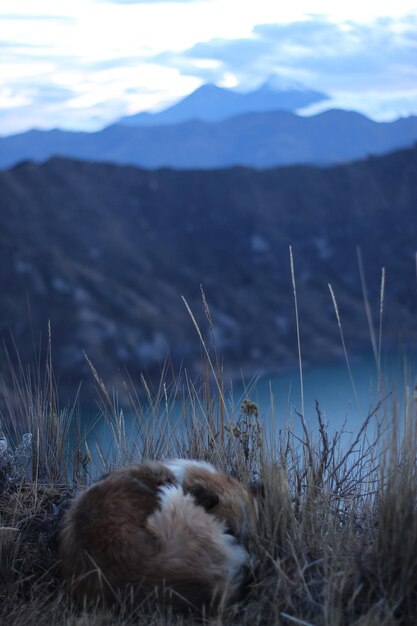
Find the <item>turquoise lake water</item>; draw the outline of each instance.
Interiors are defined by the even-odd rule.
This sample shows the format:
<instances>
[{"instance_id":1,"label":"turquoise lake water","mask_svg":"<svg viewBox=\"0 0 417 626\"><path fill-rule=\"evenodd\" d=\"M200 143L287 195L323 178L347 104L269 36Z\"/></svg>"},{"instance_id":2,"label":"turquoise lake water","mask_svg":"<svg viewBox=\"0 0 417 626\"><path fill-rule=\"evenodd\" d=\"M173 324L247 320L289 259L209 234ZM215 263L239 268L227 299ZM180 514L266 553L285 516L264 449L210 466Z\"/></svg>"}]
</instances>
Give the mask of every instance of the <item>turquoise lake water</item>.
<instances>
[{"instance_id":1,"label":"turquoise lake water","mask_svg":"<svg viewBox=\"0 0 417 626\"><path fill-rule=\"evenodd\" d=\"M331 434L344 428L346 442L350 432L354 436L369 413L374 410L379 400L385 399L372 419L372 423L384 419L389 422L392 417L394 404L400 414L412 406L417 372L417 353L407 355L389 353L381 358L381 376L379 381L374 357L370 354L350 359L352 380L345 361L303 368L304 413L311 432L317 432L315 401L319 402L324 420ZM271 377L263 377L245 384L235 384L225 389L226 421L235 422L239 415L239 408L244 398L249 398L258 405L260 418L267 438L271 441L279 431L292 424L296 431L301 427L296 411L301 412L300 374L298 367ZM183 414L195 412L203 419L204 411L203 401L193 407L179 400L168 400L167 406L163 400L154 412L145 401L142 416L143 422L156 423L156 429L166 428L173 438L183 427ZM83 421L82 428L88 432L88 444L94 458L99 447L107 461L111 456L111 443L114 439L110 424L98 413ZM137 420L130 415L129 408L122 408L125 431L129 440L134 441L137 436Z\"/></svg>"}]
</instances>

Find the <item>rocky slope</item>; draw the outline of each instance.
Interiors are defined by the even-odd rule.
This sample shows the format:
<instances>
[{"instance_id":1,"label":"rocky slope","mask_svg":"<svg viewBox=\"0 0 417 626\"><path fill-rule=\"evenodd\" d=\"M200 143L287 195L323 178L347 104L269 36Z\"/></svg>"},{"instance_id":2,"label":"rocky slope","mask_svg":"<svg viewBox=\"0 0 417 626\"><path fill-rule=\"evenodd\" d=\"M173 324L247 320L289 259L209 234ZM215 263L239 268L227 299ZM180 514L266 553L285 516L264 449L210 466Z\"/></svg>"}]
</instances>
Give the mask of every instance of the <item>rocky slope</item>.
<instances>
[{"instance_id":1,"label":"rocky slope","mask_svg":"<svg viewBox=\"0 0 417 626\"><path fill-rule=\"evenodd\" d=\"M56 372L64 390L73 391L81 378L89 377L82 351L86 351L106 380L116 380L126 366L135 377L142 370L157 379L168 350L176 366L183 364L193 373L200 369L201 346L180 296L184 294L205 332L207 327L200 295L202 283L213 316L216 345L224 357L226 374L278 369L296 362L296 340L288 248L291 243L295 256L303 353L308 362L341 356L340 338L327 284L332 283L338 302L347 344L351 351L369 350L370 344L355 251L361 246L371 302L377 318L381 267L385 265L387 274L383 345L416 336L415 316L417 301L415 258L417 238L417 148L378 158L332 168L295 167L258 171L242 168L208 171L142 170L130 167L53 159L42 165L24 163L0 174L0 339L9 344L11 330L24 361L33 359L33 337L45 336L48 318L52 324Z\"/></svg>"}]
</instances>

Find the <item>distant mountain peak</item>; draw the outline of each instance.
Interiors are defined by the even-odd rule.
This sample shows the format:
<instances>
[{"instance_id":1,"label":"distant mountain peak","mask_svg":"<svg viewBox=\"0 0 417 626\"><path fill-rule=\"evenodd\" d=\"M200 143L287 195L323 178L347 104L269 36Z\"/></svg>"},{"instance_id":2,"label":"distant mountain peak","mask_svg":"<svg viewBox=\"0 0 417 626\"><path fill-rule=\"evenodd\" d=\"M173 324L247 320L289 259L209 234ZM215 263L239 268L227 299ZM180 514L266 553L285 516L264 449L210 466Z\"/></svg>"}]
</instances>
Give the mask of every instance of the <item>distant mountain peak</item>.
<instances>
[{"instance_id":1,"label":"distant mountain peak","mask_svg":"<svg viewBox=\"0 0 417 626\"><path fill-rule=\"evenodd\" d=\"M273 74L262 85L253 91L245 92L221 87L211 82L205 83L173 105L157 113L140 113L123 118L118 122L123 125L136 126L149 126L173 124L194 120L209 122L221 121L241 114L268 112L282 110L294 112L297 110L329 98L326 94L311 90L297 82L281 76Z\"/></svg>"},{"instance_id":2,"label":"distant mountain peak","mask_svg":"<svg viewBox=\"0 0 417 626\"><path fill-rule=\"evenodd\" d=\"M306 92L310 91L306 86L299 82L289 78L276 74L271 74L265 81L258 86L257 91L271 91L275 92L279 91L286 92L290 91L299 92Z\"/></svg>"},{"instance_id":3,"label":"distant mountain peak","mask_svg":"<svg viewBox=\"0 0 417 626\"><path fill-rule=\"evenodd\" d=\"M190 96L196 93L197 92L201 92L210 91L221 92L225 91L225 89L212 82L206 82L199 86L195 91L190 94L187 95Z\"/></svg>"}]
</instances>

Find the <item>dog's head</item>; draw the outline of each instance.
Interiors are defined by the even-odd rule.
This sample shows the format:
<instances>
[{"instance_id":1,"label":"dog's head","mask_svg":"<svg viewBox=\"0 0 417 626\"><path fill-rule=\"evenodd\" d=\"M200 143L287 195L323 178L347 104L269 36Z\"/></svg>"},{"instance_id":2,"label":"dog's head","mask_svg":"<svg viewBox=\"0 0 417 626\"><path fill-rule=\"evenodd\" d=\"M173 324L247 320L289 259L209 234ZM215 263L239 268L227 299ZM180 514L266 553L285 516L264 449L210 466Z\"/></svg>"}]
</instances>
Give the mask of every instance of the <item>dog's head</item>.
<instances>
[{"instance_id":1,"label":"dog's head","mask_svg":"<svg viewBox=\"0 0 417 626\"><path fill-rule=\"evenodd\" d=\"M242 483L230 476L216 470L211 465L195 463L195 465L189 464L184 474L183 485L184 491L191 494L198 505L202 506L206 511L224 522L227 531L241 541L244 541L250 533L256 531L258 512L257 499L262 491L260 486L249 486Z\"/></svg>"}]
</instances>

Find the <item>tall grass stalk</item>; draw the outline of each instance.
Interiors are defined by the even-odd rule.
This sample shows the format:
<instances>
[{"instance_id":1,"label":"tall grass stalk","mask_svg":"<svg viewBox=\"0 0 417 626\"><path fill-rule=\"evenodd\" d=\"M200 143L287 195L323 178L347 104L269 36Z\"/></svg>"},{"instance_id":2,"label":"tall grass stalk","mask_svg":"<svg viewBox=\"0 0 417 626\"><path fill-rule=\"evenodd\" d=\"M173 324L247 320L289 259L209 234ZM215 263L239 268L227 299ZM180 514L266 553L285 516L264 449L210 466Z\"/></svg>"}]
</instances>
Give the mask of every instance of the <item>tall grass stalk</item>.
<instances>
[{"instance_id":1,"label":"tall grass stalk","mask_svg":"<svg viewBox=\"0 0 417 626\"><path fill-rule=\"evenodd\" d=\"M296 285L294 261L292 249L292 246L289 246L290 266L291 275L293 291L295 314L296 321L297 343L298 359L299 369L300 387L301 409L301 416L302 424L306 438L308 439L308 433L305 418L304 391L303 372L301 350L300 330L298 309L298 305Z\"/></svg>"},{"instance_id":2,"label":"tall grass stalk","mask_svg":"<svg viewBox=\"0 0 417 626\"><path fill-rule=\"evenodd\" d=\"M371 341L375 362L375 363L378 368L378 352L373 321L371 308L368 293L362 257L362 253L360 248L358 245L357 250L357 257L362 291L365 309Z\"/></svg>"},{"instance_id":3,"label":"tall grass stalk","mask_svg":"<svg viewBox=\"0 0 417 626\"><path fill-rule=\"evenodd\" d=\"M191 319L196 330L207 360L207 363L213 376L218 391L221 407L221 413L222 415L225 409L225 405L224 394L222 386L222 381L219 380L218 375L214 366L208 350L207 346L195 317L186 299L182 296L181 296L187 311ZM209 320L211 319L209 315Z\"/></svg>"},{"instance_id":4,"label":"tall grass stalk","mask_svg":"<svg viewBox=\"0 0 417 626\"><path fill-rule=\"evenodd\" d=\"M341 319L338 307L336 298L331 284L329 283L328 285L334 309L336 317L342 344L345 360L349 375L353 391L359 411L361 412L361 409L359 399L357 392L356 387L349 360L342 327Z\"/></svg>"},{"instance_id":5,"label":"tall grass stalk","mask_svg":"<svg viewBox=\"0 0 417 626\"><path fill-rule=\"evenodd\" d=\"M17 444L23 433L29 433L32 438L32 457L31 466L27 468L28 476L34 480L52 480L56 482L64 481L66 477L63 471L67 461L69 435L72 422L76 413L77 397L71 407L60 410L58 394L52 366L52 337L50 325L48 323L48 337L45 357L43 362L39 354L33 368L22 363L16 346L14 346L14 356L4 347L4 357L8 367L8 378L0 378L0 393L2 400L2 409L0 415L0 427L9 441Z\"/></svg>"},{"instance_id":6,"label":"tall grass stalk","mask_svg":"<svg viewBox=\"0 0 417 626\"><path fill-rule=\"evenodd\" d=\"M382 267L381 274L380 292L379 315L379 325L378 348L378 363L377 367L378 379L378 392L380 393L381 389L382 379L381 363L382 353L382 328L384 307L385 287L385 267Z\"/></svg>"}]
</instances>

